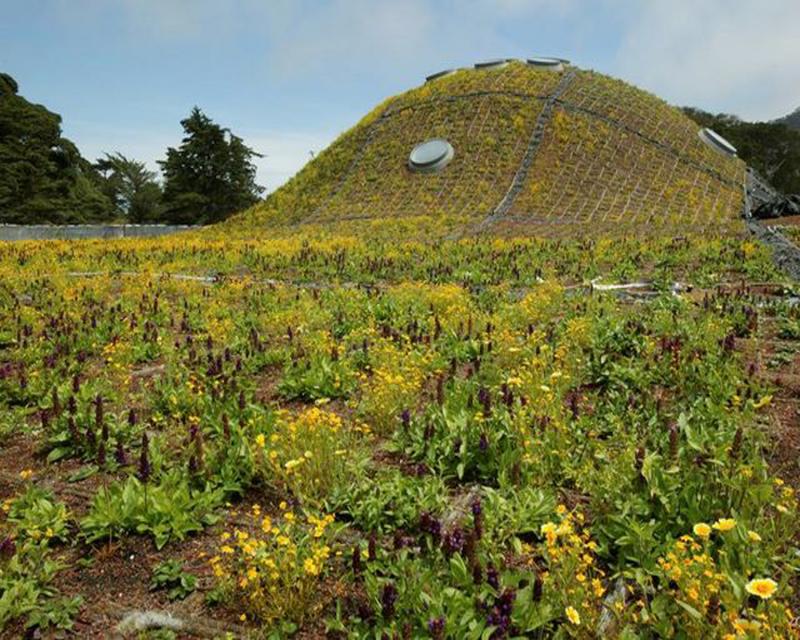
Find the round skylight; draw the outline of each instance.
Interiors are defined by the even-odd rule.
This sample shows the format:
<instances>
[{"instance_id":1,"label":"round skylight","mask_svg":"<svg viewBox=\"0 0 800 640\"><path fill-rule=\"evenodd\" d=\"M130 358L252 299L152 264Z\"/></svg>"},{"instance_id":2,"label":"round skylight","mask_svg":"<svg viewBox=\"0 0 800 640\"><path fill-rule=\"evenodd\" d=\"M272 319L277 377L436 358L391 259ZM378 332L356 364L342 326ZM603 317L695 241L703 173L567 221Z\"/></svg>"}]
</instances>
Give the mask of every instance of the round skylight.
<instances>
[{"instance_id":1,"label":"round skylight","mask_svg":"<svg viewBox=\"0 0 800 640\"><path fill-rule=\"evenodd\" d=\"M493 69L505 67L509 61L506 59L496 59L477 63L474 66L475 69Z\"/></svg>"},{"instance_id":2,"label":"round skylight","mask_svg":"<svg viewBox=\"0 0 800 640\"><path fill-rule=\"evenodd\" d=\"M411 170L419 172L430 173L438 171L444 168L452 159L454 155L454 150L451 144L447 140L441 139L431 139L420 144L414 147L409 156L408 165Z\"/></svg>"},{"instance_id":3,"label":"round skylight","mask_svg":"<svg viewBox=\"0 0 800 640\"><path fill-rule=\"evenodd\" d=\"M540 57L535 57L527 60L529 65L544 69L556 71L563 71L564 61L558 58Z\"/></svg>"},{"instance_id":4,"label":"round skylight","mask_svg":"<svg viewBox=\"0 0 800 640\"><path fill-rule=\"evenodd\" d=\"M440 71L430 75L426 76L425 80L428 82L454 73L457 71L454 69L446 69L441 71Z\"/></svg>"},{"instance_id":5,"label":"round skylight","mask_svg":"<svg viewBox=\"0 0 800 640\"><path fill-rule=\"evenodd\" d=\"M704 128L699 133L699 137L710 146L723 153L733 156L737 155L737 149L728 141L710 128Z\"/></svg>"}]
</instances>

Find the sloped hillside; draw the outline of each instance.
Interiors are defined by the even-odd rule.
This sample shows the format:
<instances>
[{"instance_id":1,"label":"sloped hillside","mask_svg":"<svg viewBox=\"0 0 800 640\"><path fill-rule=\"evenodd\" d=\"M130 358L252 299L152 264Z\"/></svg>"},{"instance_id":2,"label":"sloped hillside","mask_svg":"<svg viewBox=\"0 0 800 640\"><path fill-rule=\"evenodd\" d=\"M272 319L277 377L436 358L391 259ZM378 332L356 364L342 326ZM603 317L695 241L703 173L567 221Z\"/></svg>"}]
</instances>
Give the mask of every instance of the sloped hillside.
<instances>
[{"instance_id":1,"label":"sloped hillside","mask_svg":"<svg viewBox=\"0 0 800 640\"><path fill-rule=\"evenodd\" d=\"M738 225L744 205L744 163L702 140L698 125L680 111L656 97L614 78L564 65L556 70L543 69L520 60L495 67L459 70L431 80L381 104L260 205L234 218L230 225L249 228L280 224L326 224L375 219L429 216L450 219L457 233L495 232L539 233L571 223L570 227L631 225L649 230L675 227L724 230ZM455 150L452 161L437 172L415 172L409 168L409 155L416 145L431 139L445 139Z\"/></svg>"}]
</instances>

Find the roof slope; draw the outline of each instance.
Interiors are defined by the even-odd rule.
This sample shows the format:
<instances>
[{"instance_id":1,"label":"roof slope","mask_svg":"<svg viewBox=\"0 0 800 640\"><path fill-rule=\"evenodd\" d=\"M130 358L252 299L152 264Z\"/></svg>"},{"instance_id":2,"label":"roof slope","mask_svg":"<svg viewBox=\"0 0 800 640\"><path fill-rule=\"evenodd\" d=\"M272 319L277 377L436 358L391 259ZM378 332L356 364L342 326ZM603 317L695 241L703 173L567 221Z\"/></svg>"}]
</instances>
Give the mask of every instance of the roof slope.
<instances>
[{"instance_id":1,"label":"roof slope","mask_svg":"<svg viewBox=\"0 0 800 640\"><path fill-rule=\"evenodd\" d=\"M553 226L593 227L630 225L652 228L686 227L719 229L738 222L744 206L745 163L708 146L701 138L696 124L680 111L655 96L608 76L566 65L561 71L544 70L518 60L499 68L463 69L437 78L384 102L313 160L287 184L251 210L234 219L234 224L329 224L349 221L426 216L455 218L461 233L484 231L536 233ZM408 169L408 155L415 145L432 138L446 138L456 150L453 160L438 173L417 173Z\"/></svg>"}]
</instances>

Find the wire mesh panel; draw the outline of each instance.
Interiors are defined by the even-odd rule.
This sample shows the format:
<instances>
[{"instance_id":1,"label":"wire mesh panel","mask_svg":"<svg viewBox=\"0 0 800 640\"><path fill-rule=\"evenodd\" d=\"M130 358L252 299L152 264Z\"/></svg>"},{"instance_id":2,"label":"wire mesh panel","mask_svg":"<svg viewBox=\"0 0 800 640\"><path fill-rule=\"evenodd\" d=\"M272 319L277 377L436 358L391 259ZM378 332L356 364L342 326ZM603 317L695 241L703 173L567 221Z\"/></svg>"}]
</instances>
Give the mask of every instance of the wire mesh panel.
<instances>
[{"instance_id":1,"label":"wire mesh panel","mask_svg":"<svg viewBox=\"0 0 800 640\"><path fill-rule=\"evenodd\" d=\"M720 180L711 173L704 172L670 152L604 120L562 106L556 110L525 184L508 212L513 217L529 217L544 220L567 220L588 223L622 223L666 225L675 224L703 226L716 224L739 216L743 206L741 189Z\"/></svg>"},{"instance_id":2,"label":"wire mesh panel","mask_svg":"<svg viewBox=\"0 0 800 640\"><path fill-rule=\"evenodd\" d=\"M746 228L743 219L729 220L713 227L684 224L679 228L648 225L632 222L599 222L588 225L583 222L572 220L557 221L527 216L522 217L508 216L494 223L486 232L498 237L529 237L533 236L553 239L598 238L606 237L618 239L626 237L663 237L665 232L680 236L701 233L716 237L730 235L746 234Z\"/></svg>"},{"instance_id":3,"label":"wire mesh panel","mask_svg":"<svg viewBox=\"0 0 800 640\"><path fill-rule=\"evenodd\" d=\"M743 163L709 148L698 136L700 127L681 112L656 96L619 80L590 71L578 71L575 79L562 97L563 103L610 119L644 136L669 147L684 157L718 173L725 179L739 180Z\"/></svg>"},{"instance_id":4,"label":"wire mesh panel","mask_svg":"<svg viewBox=\"0 0 800 640\"><path fill-rule=\"evenodd\" d=\"M359 152L368 141L369 127L356 127L346 132L302 169L289 183L270 195L263 205L250 214L254 217L269 217L271 223L287 222L294 223L307 219L334 194L343 174L343 169L352 165L357 161Z\"/></svg>"},{"instance_id":5,"label":"wire mesh panel","mask_svg":"<svg viewBox=\"0 0 800 640\"><path fill-rule=\"evenodd\" d=\"M401 95L393 102L390 111L416 106L423 101L451 98L490 92L495 93L499 92L537 97L547 97L558 84L561 74L532 67L520 62L514 61L504 67L497 69L460 69L451 74L436 79L426 83Z\"/></svg>"},{"instance_id":6,"label":"wire mesh panel","mask_svg":"<svg viewBox=\"0 0 800 640\"><path fill-rule=\"evenodd\" d=\"M415 107L398 110L376 123L377 129L359 161L357 168L315 217L315 221L370 215L392 217L415 215L459 214L469 218L487 214L506 191L521 160L526 142L543 104L543 100L486 94L441 102L427 102ZM417 173L409 170L407 164L410 151L419 143L432 138L443 138L454 147L454 157L446 167L435 173Z\"/></svg>"},{"instance_id":7,"label":"wire mesh panel","mask_svg":"<svg viewBox=\"0 0 800 640\"><path fill-rule=\"evenodd\" d=\"M513 60L500 68L462 69L433 79L385 102L301 171L287 186L272 194L262 207L263 219L319 224L389 217L406 220L418 216L461 221L456 235L510 226L518 230L526 219L536 230L546 227L562 230L584 224L588 230L617 225L721 229L743 212L745 165L740 159L723 154L705 144L698 135L699 127L680 111L654 96L613 78L568 66L554 72ZM453 158L427 171L409 169L409 153L419 144L438 137L453 147Z\"/></svg>"}]
</instances>

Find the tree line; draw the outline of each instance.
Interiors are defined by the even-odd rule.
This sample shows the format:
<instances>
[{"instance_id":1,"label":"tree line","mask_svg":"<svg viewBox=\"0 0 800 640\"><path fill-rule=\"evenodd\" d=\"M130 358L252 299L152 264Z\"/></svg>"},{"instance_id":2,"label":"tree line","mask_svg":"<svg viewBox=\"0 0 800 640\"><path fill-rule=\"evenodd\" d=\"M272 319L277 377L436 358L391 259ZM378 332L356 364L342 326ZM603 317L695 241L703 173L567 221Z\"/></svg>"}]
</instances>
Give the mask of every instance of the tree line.
<instances>
[{"instance_id":1,"label":"tree line","mask_svg":"<svg viewBox=\"0 0 800 640\"><path fill-rule=\"evenodd\" d=\"M731 142L737 149L739 157L761 174L776 189L786 194L800 194L800 131L791 127L786 121L762 122L747 122L734 115L728 114L712 114L696 108L685 107L684 112L701 126L711 128Z\"/></svg>"},{"instance_id":2,"label":"tree line","mask_svg":"<svg viewBox=\"0 0 800 640\"><path fill-rule=\"evenodd\" d=\"M258 202L264 189L256 184L255 157L262 157L229 130L215 123L196 106L182 124L184 136L178 148L167 148L165 160L159 161L162 180L143 163L119 153L107 154L93 163L82 157L75 144L62 135L60 116L41 105L31 103L20 95L17 82L8 74L0 73L0 223L29 224L43 223L68 224L116 221L135 223L207 224L219 221Z\"/></svg>"},{"instance_id":3,"label":"tree line","mask_svg":"<svg viewBox=\"0 0 800 640\"><path fill-rule=\"evenodd\" d=\"M196 106L182 124L184 135L179 147L166 149L166 159L159 161L162 180L143 163L119 153L107 154L93 163L82 157L75 144L62 135L60 116L41 105L31 103L20 95L17 82L8 74L0 73L0 223L32 224L39 223L61 224L118 221L139 223L208 224L217 222L256 203L265 189L256 184L256 170L253 160L260 155L229 130L215 123ZM710 127L732 142L738 149L740 157L761 174L777 189L785 193L800 193L800 130L791 128L784 122L746 122L731 114L714 114L686 106L683 111L701 126Z\"/></svg>"}]
</instances>

